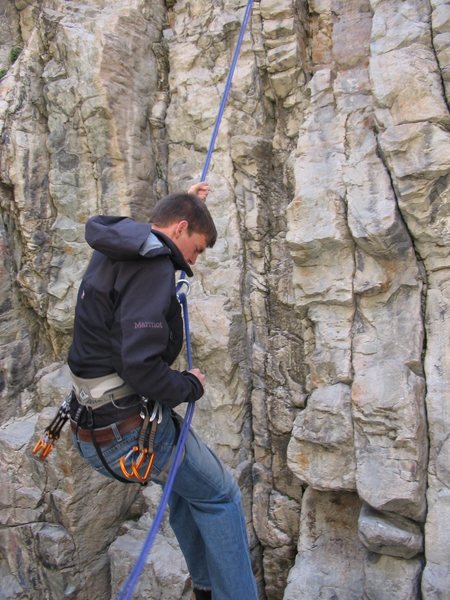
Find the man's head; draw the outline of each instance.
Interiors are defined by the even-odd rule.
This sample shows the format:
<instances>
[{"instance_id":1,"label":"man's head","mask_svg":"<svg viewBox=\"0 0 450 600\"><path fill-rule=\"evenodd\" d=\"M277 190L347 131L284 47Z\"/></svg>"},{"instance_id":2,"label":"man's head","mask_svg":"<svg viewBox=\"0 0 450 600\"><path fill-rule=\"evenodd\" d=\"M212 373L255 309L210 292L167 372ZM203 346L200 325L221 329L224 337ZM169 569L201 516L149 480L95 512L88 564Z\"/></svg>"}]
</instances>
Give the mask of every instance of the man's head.
<instances>
[{"instance_id":1,"label":"man's head","mask_svg":"<svg viewBox=\"0 0 450 600\"><path fill-rule=\"evenodd\" d=\"M205 203L196 196L188 193L175 193L167 196L160 200L153 209L150 219L155 230L160 230L172 240L177 246L187 262L193 266L197 257L208 247L213 247L217 238L217 231L210 213Z\"/></svg>"}]
</instances>

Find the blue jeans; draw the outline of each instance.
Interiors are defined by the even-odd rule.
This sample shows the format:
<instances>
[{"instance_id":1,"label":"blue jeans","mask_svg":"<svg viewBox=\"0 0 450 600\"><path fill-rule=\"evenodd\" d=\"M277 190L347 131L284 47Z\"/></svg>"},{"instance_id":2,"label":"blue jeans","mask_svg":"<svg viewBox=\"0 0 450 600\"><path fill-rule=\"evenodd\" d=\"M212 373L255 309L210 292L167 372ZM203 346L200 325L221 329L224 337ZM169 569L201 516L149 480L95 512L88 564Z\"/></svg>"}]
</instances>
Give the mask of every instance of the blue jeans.
<instances>
[{"instance_id":1,"label":"blue jeans","mask_svg":"<svg viewBox=\"0 0 450 600\"><path fill-rule=\"evenodd\" d=\"M212 590L213 600L257 600L258 596L252 569L244 518L241 505L240 491L234 479L214 453L213 453L191 429L187 438L184 457L178 469L172 492L169 498L170 522L186 561L194 586L199 589ZM152 481L165 485L158 477L163 471L172 452L176 431L169 409L164 407L162 421L158 428L155 443L155 460L152 471ZM118 459L127 453L137 443L139 427L118 440L101 447L104 457L111 469L121 475ZM104 468L92 444L74 439L75 444L84 458L97 470L108 477L112 477Z\"/></svg>"}]
</instances>

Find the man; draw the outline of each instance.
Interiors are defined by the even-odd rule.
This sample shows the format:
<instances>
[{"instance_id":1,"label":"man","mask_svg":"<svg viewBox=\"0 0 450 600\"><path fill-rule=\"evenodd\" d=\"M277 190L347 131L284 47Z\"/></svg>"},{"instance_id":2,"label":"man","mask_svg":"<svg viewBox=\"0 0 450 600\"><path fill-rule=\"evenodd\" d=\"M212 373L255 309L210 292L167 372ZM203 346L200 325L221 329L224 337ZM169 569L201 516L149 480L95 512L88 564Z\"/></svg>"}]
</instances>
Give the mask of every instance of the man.
<instances>
[{"instance_id":1,"label":"man","mask_svg":"<svg viewBox=\"0 0 450 600\"><path fill-rule=\"evenodd\" d=\"M197 368L181 372L170 367L182 349L183 337L182 317L175 287L175 271L180 270L191 276L196 259L206 248L214 245L217 235L214 223L204 201L209 187L203 183L192 187L188 193L170 195L158 202L153 211L150 225L119 217L93 217L86 225L86 239L95 251L80 286L76 307L73 340L68 359L74 385L74 394L71 406L71 420L74 442L82 456L102 474L124 481L144 481L150 472L153 481L163 485L179 430L179 419L171 409L179 404L198 400L204 393L205 375ZM257 593L253 576L238 486L219 460L194 432L189 431L184 457L178 469L169 501L171 524L186 560L193 583L195 600L257 600Z\"/></svg>"}]
</instances>

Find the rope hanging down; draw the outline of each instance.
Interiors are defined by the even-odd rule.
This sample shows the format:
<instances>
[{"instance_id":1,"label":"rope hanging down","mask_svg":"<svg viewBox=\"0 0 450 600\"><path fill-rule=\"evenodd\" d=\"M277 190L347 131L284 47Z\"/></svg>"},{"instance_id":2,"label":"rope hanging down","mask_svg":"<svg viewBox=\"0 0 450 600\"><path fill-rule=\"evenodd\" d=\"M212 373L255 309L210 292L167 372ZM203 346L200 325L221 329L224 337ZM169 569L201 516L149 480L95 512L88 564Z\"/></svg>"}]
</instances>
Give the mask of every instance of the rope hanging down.
<instances>
[{"instance_id":1,"label":"rope hanging down","mask_svg":"<svg viewBox=\"0 0 450 600\"><path fill-rule=\"evenodd\" d=\"M189 402L177 445L174 457L159 505L152 524L137 560L133 568L119 593L117 600L130 600L139 577L145 565L146 559L152 547L163 518L165 509L171 492L192 420L194 412L194 402ZM244 16L227 78L218 113L210 141L204 167L199 181L205 181L209 168L222 117L225 109L231 87L232 79L240 52L244 36L253 6L253 0L248 0ZM186 283L185 274L181 273L180 279L177 285L177 294L183 310L188 369L192 369L192 356L187 297L186 293L179 291Z\"/></svg>"}]
</instances>

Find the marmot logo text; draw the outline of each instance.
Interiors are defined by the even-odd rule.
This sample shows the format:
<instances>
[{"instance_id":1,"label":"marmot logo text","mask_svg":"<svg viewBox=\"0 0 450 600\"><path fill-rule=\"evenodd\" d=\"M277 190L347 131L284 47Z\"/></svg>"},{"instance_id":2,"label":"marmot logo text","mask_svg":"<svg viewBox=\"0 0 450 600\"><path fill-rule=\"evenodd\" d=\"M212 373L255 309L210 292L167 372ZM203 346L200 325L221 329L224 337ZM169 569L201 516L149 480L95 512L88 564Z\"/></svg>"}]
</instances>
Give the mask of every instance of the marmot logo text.
<instances>
[{"instance_id":1,"label":"marmot logo text","mask_svg":"<svg viewBox=\"0 0 450 600\"><path fill-rule=\"evenodd\" d=\"M138 321L140 322L134 322L134 327L135 329L148 328L162 328L163 326L162 322L161 322L160 322Z\"/></svg>"}]
</instances>

